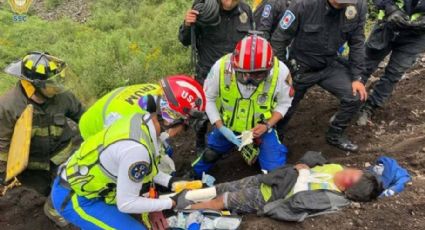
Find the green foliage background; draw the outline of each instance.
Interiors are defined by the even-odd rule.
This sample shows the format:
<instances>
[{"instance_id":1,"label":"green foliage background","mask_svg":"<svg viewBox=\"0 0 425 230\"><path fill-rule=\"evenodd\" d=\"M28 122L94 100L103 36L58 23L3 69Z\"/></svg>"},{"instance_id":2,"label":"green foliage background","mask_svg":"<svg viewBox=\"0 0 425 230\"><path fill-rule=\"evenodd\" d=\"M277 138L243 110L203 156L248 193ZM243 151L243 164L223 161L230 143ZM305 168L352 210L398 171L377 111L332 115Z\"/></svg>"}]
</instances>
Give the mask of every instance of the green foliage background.
<instances>
[{"instance_id":1,"label":"green foliage background","mask_svg":"<svg viewBox=\"0 0 425 230\"><path fill-rule=\"evenodd\" d=\"M191 4L191 0L176 0L172 1L158 0L130 0L124 1L104 0L90 1L91 15L87 22L82 24L66 18L53 21L42 20L34 12L30 11L26 22L17 23L12 20L13 14L5 1L0 6L0 69L4 68L7 64L22 57L26 52L34 50L46 51L67 61L75 74L69 83L72 91L86 103L90 103L96 98L119 86L137 83L151 82L166 75L182 73L190 73L190 54L189 49L182 46L177 39L178 29L183 19L184 13ZM12 86L17 80L12 77L0 72L0 94ZM47 0L44 5L48 8L54 8L63 0Z\"/></svg>"},{"instance_id":2,"label":"green foliage background","mask_svg":"<svg viewBox=\"0 0 425 230\"><path fill-rule=\"evenodd\" d=\"M137 83L153 82L160 78L171 74L186 73L191 73L189 48L183 47L177 39L178 30L187 9L191 6L192 0L128 0L124 1L108 0L89 1L91 15L86 23L79 23L67 18L51 21L42 20L34 11L30 10L27 21L19 23L12 21L13 14L6 0L0 1L0 69L4 68L7 64L22 57L26 52L35 50L46 51L67 61L75 74L70 80L69 87L84 103L89 104L100 96L117 87ZM0 71L0 94L15 84L16 79ZM44 7L52 10L65 0L44 0ZM245 2L253 2L249 0Z\"/></svg>"}]
</instances>

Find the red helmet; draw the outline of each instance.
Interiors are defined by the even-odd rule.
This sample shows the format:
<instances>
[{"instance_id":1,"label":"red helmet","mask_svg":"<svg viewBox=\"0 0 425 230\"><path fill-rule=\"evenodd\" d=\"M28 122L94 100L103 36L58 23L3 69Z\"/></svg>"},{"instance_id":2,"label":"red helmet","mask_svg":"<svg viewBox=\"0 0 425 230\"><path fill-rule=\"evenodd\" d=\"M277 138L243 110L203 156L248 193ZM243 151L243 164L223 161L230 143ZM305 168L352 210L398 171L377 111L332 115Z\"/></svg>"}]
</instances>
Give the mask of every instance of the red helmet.
<instances>
[{"instance_id":1,"label":"red helmet","mask_svg":"<svg viewBox=\"0 0 425 230\"><path fill-rule=\"evenodd\" d=\"M240 72L251 72L268 71L272 68L273 64L273 53L272 48L269 42L264 38L255 34L246 37L238 42L234 51L231 62L233 67L235 71Z\"/></svg>"},{"instance_id":2,"label":"red helmet","mask_svg":"<svg viewBox=\"0 0 425 230\"><path fill-rule=\"evenodd\" d=\"M169 108L183 116L188 117L193 110L201 111L205 111L206 101L205 95L202 87L197 81L192 78L188 76L182 75L177 75L173 76L170 76L162 79L160 83L167 102Z\"/></svg>"}]
</instances>

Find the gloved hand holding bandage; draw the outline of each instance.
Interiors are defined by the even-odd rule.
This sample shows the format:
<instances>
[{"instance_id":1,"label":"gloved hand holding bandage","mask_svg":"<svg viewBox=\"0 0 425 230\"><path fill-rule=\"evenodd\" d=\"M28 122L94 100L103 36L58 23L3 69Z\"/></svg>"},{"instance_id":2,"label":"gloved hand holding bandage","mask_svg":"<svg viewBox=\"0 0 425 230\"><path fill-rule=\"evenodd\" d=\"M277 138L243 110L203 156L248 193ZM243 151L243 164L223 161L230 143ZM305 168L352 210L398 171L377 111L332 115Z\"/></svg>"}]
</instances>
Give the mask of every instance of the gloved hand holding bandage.
<instances>
[{"instance_id":1,"label":"gloved hand holding bandage","mask_svg":"<svg viewBox=\"0 0 425 230\"><path fill-rule=\"evenodd\" d=\"M220 127L219 130L227 140L228 140L234 144L239 147L241 145L241 141L234 133L234 132L225 126L224 125Z\"/></svg>"}]
</instances>

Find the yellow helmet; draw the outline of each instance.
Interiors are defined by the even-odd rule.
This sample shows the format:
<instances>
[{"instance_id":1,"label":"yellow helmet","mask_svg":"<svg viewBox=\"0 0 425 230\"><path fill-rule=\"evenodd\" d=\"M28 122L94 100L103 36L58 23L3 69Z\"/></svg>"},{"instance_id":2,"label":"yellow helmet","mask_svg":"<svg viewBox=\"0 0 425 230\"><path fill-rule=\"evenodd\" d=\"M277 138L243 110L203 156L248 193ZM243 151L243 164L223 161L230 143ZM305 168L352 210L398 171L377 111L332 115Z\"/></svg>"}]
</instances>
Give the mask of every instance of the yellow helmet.
<instances>
[{"instance_id":1,"label":"yellow helmet","mask_svg":"<svg viewBox=\"0 0 425 230\"><path fill-rule=\"evenodd\" d=\"M51 97L56 94L64 91L63 82L65 75L67 67L66 63L60 59L43 52L30 52L20 60L12 63L5 68L5 72L9 74L17 77L21 79L29 82L42 92L44 96Z\"/></svg>"}]
</instances>

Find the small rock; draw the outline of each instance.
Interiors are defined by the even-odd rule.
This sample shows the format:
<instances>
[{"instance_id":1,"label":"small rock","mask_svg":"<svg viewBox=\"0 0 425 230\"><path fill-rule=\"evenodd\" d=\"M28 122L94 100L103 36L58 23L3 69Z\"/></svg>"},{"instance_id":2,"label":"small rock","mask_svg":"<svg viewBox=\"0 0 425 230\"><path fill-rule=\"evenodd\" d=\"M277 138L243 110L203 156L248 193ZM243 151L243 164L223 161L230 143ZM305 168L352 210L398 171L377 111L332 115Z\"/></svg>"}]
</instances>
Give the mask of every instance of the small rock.
<instances>
[{"instance_id":1,"label":"small rock","mask_svg":"<svg viewBox=\"0 0 425 230\"><path fill-rule=\"evenodd\" d=\"M364 222L360 219L355 219L354 221L354 225L358 227L365 225L364 224Z\"/></svg>"},{"instance_id":2,"label":"small rock","mask_svg":"<svg viewBox=\"0 0 425 230\"><path fill-rule=\"evenodd\" d=\"M364 165L365 169L366 168L371 166L370 162L366 162Z\"/></svg>"},{"instance_id":3,"label":"small rock","mask_svg":"<svg viewBox=\"0 0 425 230\"><path fill-rule=\"evenodd\" d=\"M359 210L355 210L354 212L357 216L358 215L360 214Z\"/></svg>"},{"instance_id":4,"label":"small rock","mask_svg":"<svg viewBox=\"0 0 425 230\"><path fill-rule=\"evenodd\" d=\"M351 207L354 208L360 209L361 208L361 204L357 202L352 202Z\"/></svg>"},{"instance_id":5,"label":"small rock","mask_svg":"<svg viewBox=\"0 0 425 230\"><path fill-rule=\"evenodd\" d=\"M422 147L422 152L424 152L425 154L425 146L423 149Z\"/></svg>"}]
</instances>

